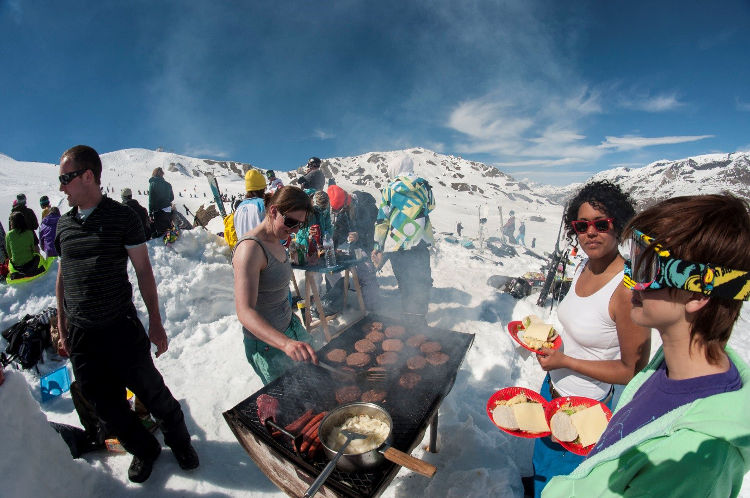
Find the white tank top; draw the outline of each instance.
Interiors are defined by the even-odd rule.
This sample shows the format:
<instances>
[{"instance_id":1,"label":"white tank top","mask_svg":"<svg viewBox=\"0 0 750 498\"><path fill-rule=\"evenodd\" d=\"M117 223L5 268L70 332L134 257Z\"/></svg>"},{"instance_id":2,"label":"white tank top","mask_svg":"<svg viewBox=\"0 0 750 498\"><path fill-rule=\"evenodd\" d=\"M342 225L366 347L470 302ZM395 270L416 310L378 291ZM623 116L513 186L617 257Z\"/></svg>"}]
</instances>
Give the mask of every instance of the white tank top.
<instances>
[{"instance_id":1,"label":"white tank top","mask_svg":"<svg viewBox=\"0 0 750 498\"><path fill-rule=\"evenodd\" d=\"M577 281L589 260L585 260L579 267L575 274L569 291L558 307L558 318L564 329L560 333L563 342L562 351L570 357L587 360L612 360L620 357L619 342L615 324L608 311L610 299L623 277L622 271L615 275L611 280L595 293L587 297L579 297L575 291ZM599 381L569 369L561 368L549 372L553 386L561 396L583 396L599 400L603 399L609 392L611 384Z\"/></svg>"}]
</instances>

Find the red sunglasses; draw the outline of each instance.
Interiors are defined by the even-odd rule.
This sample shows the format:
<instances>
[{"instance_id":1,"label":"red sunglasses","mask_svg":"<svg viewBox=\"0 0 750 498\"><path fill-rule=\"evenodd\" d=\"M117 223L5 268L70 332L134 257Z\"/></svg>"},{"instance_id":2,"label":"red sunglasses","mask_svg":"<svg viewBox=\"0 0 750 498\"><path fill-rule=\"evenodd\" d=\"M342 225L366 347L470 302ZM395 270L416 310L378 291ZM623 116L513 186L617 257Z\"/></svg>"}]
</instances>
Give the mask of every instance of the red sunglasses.
<instances>
[{"instance_id":1,"label":"red sunglasses","mask_svg":"<svg viewBox=\"0 0 750 498\"><path fill-rule=\"evenodd\" d=\"M610 231L612 228L613 218L604 218L606 219L588 220L575 220L571 222L572 227L577 234L584 234L588 231L589 227L593 225L596 231L601 233Z\"/></svg>"}]
</instances>

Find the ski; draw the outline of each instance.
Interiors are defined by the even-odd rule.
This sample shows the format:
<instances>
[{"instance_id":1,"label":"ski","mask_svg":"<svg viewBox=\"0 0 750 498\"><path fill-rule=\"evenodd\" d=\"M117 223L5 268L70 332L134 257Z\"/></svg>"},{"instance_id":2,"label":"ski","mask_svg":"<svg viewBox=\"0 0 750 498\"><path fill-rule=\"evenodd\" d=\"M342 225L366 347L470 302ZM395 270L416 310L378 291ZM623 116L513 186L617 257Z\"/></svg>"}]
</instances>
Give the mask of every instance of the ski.
<instances>
[{"instance_id":1,"label":"ski","mask_svg":"<svg viewBox=\"0 0 750 498\"><path fill-rule=\"evenodd\" d=\"M223 203L218 185L218 182L214 175L209 173L206 176L214 198L216 204L222 217L223 218L227 216Z\"/></svg>"}]
</instances>

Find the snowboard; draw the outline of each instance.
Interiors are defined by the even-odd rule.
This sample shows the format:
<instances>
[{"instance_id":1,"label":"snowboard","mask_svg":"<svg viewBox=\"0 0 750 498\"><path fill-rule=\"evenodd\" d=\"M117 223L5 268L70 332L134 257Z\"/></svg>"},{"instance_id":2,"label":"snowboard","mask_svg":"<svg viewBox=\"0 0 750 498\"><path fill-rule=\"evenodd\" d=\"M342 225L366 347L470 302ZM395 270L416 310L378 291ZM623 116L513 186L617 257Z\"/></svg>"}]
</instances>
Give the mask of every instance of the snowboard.
<instances>
[{"instance_id":1,"label":"snowboard","mask_svg":"<svg viewBox=\"0 0 750 498\"><path fill-rule=\"evenodd\" d=\"M227 216L226 210L225 210L218 185L218 182L214 175L209 173L206 176L216 204L222 217L223 218Z\"/></svg>"},{"instance_id":2,"label":"snowboard","mask_svg":"<svg viewBox=\"0 0 750 498\"><path fill-rule=\"evenodd\" d=\"M29 277L25 277L13 279L10 278L10 274L14 271L10 268L10 273L6 279L6 283L10 285L16 285L32 281L37 279L43 276L47 273L54 262L58 258L54 256L44 258L40 258L40 264L44 269L41 273Z\"/></svg>"}]
</instances>

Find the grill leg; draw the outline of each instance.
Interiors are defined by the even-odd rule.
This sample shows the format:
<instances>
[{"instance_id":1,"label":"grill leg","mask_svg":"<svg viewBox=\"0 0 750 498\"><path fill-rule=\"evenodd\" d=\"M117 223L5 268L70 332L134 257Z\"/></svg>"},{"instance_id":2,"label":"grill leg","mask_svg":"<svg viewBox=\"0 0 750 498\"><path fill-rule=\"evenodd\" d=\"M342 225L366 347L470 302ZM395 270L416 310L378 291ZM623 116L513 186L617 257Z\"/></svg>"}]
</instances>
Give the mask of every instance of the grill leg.
<instances>
[{"instance_id":1,"label":"grill leg","mask_svg":"<svg viewBox=\"0 0 750 498\"><path fill-rule=\"evenodd\" d=\"M438 413L437 410L432 419L430 427L430 436L429 451L432 453L438 453L437 447Z\"/></svg>"}]
</instances>

